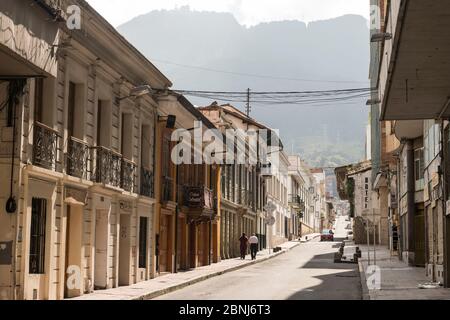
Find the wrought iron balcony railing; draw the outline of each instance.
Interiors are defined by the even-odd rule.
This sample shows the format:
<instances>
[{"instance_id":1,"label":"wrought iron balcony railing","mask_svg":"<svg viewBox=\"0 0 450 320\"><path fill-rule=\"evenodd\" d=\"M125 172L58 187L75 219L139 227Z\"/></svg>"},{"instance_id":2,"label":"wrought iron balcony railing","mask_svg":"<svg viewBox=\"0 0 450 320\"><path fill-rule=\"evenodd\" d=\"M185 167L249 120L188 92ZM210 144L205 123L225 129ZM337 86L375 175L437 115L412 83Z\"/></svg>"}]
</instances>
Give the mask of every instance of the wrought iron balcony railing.
<instances>
[{"instance_id":1,"label":"wrought iron balcony railing","mask_svg":"<svg viewBox=\"0 0 450 320\"><path fill-rule=\"evenodd\" d=\"M67 174L79 178L83 179L87 179L88 172L89 154L89 146L84 142L74 137L70 137L68 141L67 162Z\"/></svg>"},{"instance_id":2,"label":"wrought iron balcony railing","mask_svg":"<svg viewBox=\"0 0 450 320\"><path fill-rule=\"evenodd\" d=\"M121 187L121 179L122 157L121 155L115 152L104 147L92 147L91 152L93 170L92 175L92 180L98 183L102 183L106 185L117 187Z\"/></svg>"},{"instance_id":3,"label":"wrought iron balcony railing","mask_svg":"<svg viewBox=\"0 0 450 320\"><path fill-rule=\"evenodd\" d=\"M173 199L173 179L165 176L162 180L162 189L161 200L164 202L172 201Z\"/></svg>"},{"instance_id":4,"label":"wrought iron balcony railing","mask_svg":"<svg viewBox=\"0 0 450 320\"><path fill-rule=\"evenodd\" d=\"M239 200L239 204L244 206L251 207L253 206L253 203L251 194L249 190L243 189L241 190L240 191Z\"/></svg>"},{"instance_id":5,"label":"wrought iron balcony railing","mask_svg":"<svg viewBox=\"0 0 450 320\"><path fill-rule=\"evenodd\" d=\"M121 167L121 182L120 184L121 188L129 192L134 193L136 189L136 168L137 168L136 164L131 161L124 158L122 158Z\"/></svg>"},{"instance_id":6,"label":"wrought iron balcony railing","mask_svg":"<svg viewBox=\"0 0 450 320\"><path fill-rule=\"evenodd\" d=\"M294 208L299 209L304 208L304 202L299 195L291 194L289 196L289 205L290 205Z\"/></svg>"},{"instance_id":7,"label":"wrought iron balcony railing","mask_svg":"<svg viewBox=\"0 0 450 320\"><path fill-rule=\"evenodd\" d=\"M140 186L140 195L152 198L154 197L154 176L153 172L149 169L144 167L141 167Z\"/></svg>"},{"instance_id":8,"label":"wrought iron balcony railing","mask_svg":"<svg viewBox=\"0 0 450 320\"><path fill-rule=\"evenodd\" d=\"M40 167L51 170L56 170L57 159L58 153L58 140L59 136L57 132L51 128L45 125L38 122L34 122L33 149L33 164Z\"/></svg>"}]
</instances>

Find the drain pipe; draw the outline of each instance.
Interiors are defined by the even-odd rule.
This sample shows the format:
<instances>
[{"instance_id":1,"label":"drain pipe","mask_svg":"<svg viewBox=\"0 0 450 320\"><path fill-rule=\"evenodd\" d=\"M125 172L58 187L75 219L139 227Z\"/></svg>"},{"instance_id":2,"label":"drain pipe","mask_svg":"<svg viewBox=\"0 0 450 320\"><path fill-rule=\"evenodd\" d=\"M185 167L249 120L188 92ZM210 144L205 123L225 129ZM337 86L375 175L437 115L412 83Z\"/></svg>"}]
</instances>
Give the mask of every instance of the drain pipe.
<instances>
[{"instance_id":1,"label":"drain pipe","mask_svg":"<svg viewBox=\"0 0 450 320\"><path fill-rule=\"evenodd\" d=\"M412 140L407 140L406 144L407 160L407 198L408 202L407 209L407 235L408 239L407 243L408 247L407 249L408 255L408 263L410 266L415 264L415 249L414 234L415 236L414 227L415 222L414 219L416 214L415 199L415 186L414 155L414 151L413 144ZM412 259L412 254L413 252L414 259Z\"/></svg>"}]
</instances>

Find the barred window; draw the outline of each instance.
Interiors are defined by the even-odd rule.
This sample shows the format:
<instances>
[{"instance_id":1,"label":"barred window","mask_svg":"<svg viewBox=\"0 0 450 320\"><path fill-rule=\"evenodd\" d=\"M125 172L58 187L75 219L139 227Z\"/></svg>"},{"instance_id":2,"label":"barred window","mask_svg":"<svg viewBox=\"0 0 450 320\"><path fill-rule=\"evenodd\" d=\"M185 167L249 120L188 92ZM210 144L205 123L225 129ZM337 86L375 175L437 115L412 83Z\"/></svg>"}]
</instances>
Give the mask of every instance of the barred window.
<instances>
[{"instance_id":1,"label":"barred window","mask_svg":"<svg viewBox=\"0 0 450 320\"><path fill-rule=\"evenodd\" d=\"M29 274L41 274L45 273L45 245L46 227L46 223L47 199L32 198L32 203L31 225L30 230L30 242L29 265Z\"/></svg>"},{"instance_id":2,"label":"barred window","mask_svg":"<svg viewBox=\"0 0 450 320\"><path fill-rule=\"evenodd\" d=\"M139 230L139 268L146 268L147 254L147 230L148 218L146 217L140 217Z\"/></svg>"}]
</instances>

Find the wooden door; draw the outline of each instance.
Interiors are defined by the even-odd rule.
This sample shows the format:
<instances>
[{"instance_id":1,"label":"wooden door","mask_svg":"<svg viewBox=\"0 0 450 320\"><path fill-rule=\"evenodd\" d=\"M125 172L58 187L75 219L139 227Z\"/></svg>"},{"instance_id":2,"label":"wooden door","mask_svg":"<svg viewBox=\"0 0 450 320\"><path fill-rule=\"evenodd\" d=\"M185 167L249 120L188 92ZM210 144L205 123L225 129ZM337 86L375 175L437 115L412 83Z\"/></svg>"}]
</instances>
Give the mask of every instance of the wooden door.
<instances>
[{"instance_id":1,"label":"wooden door","mask_svg":"<svg viewBox=\"0 0 450 320\"><path fill-rule=\"evenodd\" d=\"M94 281L94 285L96 289L105 289L107 286L107 281L108 277L107 273L108 267L108 236L108 212L103 210L98 210L96 213L95 240L95 264Z\"/></svg>"},{"instance_id":2,"label":"wooden door","mask_svg":"<svg viewBox=\"0 0 450 320\"><path fill-rule=\"evenodd\" d=\"M161 216L160 229L160 242L159 251L160 255L159 260L159 268L160 272L169 272L170 270L169 262L170 248L170 239L169 241L170 233L170 216L162 214Z\"/></svg>"},{"instance_id":3,"label":"wooden door","mask_svg":"<svg viewBox=\"0 0 450 320\"><path fill-rule=\"evenodd\" d=\"M130 236L131 228L131 215L127 214L121 214L120 216L119 253L119 286L126 286L130 285L130 277L131 267L130 263L131 255L131 234Z\"/></svg>"},{"instance_id":4,"label":"wooden door","mask_svg":"<svg viewBox=\"0 0 450 320\"><path fill-rule=\"evenodd\" d=\"M198 228L197 240L198 244L198 248L197 252L198 260L199 265L202 266L204 265L204 240L205 236L204 229L204 224L200 224L197 228Z\"/></svg>"},{"instance_id":5,"label":"wooden door","mask_svg":"<svg viewBox=\"0 0 450 320\"><path fill-rule=\"evenodd\" d=\"M418 210L416 217L415 215L414 228L415 253L415 266L425 267L425 219L423 210Z\"/></svg>"}]
</instances>

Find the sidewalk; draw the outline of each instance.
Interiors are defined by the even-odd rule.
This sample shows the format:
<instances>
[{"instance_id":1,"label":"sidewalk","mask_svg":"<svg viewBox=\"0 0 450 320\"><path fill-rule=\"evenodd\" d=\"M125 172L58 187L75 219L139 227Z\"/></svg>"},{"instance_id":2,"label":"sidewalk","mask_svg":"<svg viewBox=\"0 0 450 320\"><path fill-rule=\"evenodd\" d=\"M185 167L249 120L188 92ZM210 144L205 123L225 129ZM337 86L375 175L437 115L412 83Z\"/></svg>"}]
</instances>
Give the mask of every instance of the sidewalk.
<instances>
[{"instance_id":1,"label":"sidewalk","mask_svg":"<svg viewBox=\"0 0 450 320\"><path fill-rule=\"evenodd\" d=\"M169 274L153 279L126 287L122 287L98 291L68 300L148 300L183 288L202 281L258 263L268 260L284 253L300 245L300 241L291 241L280 245L282 251L275 253L271 250L265 250L258 252L257 259L252 261L250 256L246 256L246 260L235 259L223 260L222 262L207 266L201 267L188 271ZM310 240L314 239L311 236Z\"/></svg>"},{"instance_id":2,"label":"sidewalk","mask_svg":"<svg viewBox=\"0 0 450 320\"><path fill-rule=\"evenodd\" d=\"M367 285L367 275L368 259L367 246L361 244L362 257L359 261L359 268L361 276L361 282L363 290L363 300L450 300L450 289L445 289L441 287L432 289L419 289L418 285L431 282L426 277L424 268L412 267L398 259L398 256L391 256L390 252L386 247L376 246L376 264L381 270L381 290L370 290ZM370 247L370 253L371 265L373 265L373 258L374 256L373 247Z\"/></svg>"}]
</instances>

